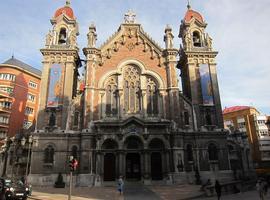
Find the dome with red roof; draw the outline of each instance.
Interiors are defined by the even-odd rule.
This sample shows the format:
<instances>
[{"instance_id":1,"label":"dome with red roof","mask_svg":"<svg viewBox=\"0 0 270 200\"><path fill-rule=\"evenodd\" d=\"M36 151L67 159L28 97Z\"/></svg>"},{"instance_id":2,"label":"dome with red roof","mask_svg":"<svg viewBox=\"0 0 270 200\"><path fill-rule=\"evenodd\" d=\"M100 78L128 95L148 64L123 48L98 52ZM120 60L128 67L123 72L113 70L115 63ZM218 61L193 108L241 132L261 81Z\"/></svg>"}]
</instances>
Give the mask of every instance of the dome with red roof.
<instances>
[{"instance_id":1,"label":"dome with red roof","mask_svg":"<svg viewBox=\"0 0 270 200\"><path fill-rule=\"evenodd\" d=\"M63 14L67 16L67 17L71 19L75 19L74 13L72 8L69 6L67 5L63 7L58 9L55 13L54 18L56 18Z\"/></svg>"},{"instance_id":2,"label":"dome with red roof","mask_svg":"<svg viewBox=\"0 0 270 200\"><path fill-rule=\"evenodd\" d=\"M194 18L201 22L202 24L204 20L203 19L202 15L198 12L195 11L191 9L188 9L185 15L184 20L185 22L189 22L193 19L191 18Z\"/></svg>"}]
</instances>

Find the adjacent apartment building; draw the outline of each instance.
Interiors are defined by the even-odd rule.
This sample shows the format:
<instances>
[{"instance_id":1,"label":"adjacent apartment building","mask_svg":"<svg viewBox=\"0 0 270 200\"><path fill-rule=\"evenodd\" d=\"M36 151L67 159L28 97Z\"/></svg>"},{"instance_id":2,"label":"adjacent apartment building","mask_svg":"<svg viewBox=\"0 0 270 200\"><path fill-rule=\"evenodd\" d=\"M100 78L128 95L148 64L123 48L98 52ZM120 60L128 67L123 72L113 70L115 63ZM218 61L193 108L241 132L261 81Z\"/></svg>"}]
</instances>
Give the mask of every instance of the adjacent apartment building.
<instances>
[{"instance_id":1,"label":"adjacent apartment building","mask_svg":"<svg viewBox=\"0 0 270 200\"><path fill-rule=\"evenodd\" d=\"M223 110L224 124L225 128L232 130L238 130L241 132L246 132L249 140L252 155L254 163L254 167L256 168L259 173L260 169L267 169L270 165L270 134L268 126L269 123L267 115L262 115L256 108L248 106L235 106L233 107L226 108Z\"/></svg>"},{"instance_id":2,"label":"adjacent apartment building","mask_svg":"<svg viewBox=\"0 0 270 200\"><path fill-rule=\"evenodd\" d=\"M32 67L25 63L13 57L0 65L0 139L4 139L6 137L12 137L24 129L28 129L35 124L36 114L38 108L39 94L39 90L41 75L41 71Z\"/></svg>"}]
</instances>

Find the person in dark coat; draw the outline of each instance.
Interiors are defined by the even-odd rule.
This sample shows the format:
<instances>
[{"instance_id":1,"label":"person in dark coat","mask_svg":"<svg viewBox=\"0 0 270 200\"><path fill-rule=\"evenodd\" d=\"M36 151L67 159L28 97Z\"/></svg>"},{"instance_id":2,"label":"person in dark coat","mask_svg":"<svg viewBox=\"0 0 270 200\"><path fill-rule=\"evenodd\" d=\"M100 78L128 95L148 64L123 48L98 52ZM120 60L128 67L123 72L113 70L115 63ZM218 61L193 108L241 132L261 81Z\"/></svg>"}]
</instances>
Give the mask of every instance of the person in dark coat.
<instances>
[{"instance_id":1,"label":"person in dark coat","mask_svg":"<svg viewBox=\"0 0 270 200\"><path fill-rule=\"evenodd\" d=\"M221 186L218 180L216 180L215 185L215 190L217 194L218 200L220 200L221 194Z\"/></svg>"}]
</instances>

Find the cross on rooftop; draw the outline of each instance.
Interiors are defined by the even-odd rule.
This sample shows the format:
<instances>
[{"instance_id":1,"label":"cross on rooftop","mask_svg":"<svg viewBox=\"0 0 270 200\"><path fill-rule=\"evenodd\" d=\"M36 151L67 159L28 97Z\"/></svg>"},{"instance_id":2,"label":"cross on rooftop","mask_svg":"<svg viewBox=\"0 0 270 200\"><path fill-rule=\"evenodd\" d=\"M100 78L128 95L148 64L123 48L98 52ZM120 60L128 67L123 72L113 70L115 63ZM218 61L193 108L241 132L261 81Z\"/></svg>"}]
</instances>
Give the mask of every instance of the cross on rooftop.
<instances>
[{"instance_id":1,"label":"cross on rooftop","mask_svg":"<svg viewBox=\"0 0 270 200\"><path fill-rule=\"evenodd\" d=\"M131 10L130 10L125 14L124 21L125 19L125 23L131 24L129 23L135 23L136 15L136 13Z\"/></svg>"}]
</instances>

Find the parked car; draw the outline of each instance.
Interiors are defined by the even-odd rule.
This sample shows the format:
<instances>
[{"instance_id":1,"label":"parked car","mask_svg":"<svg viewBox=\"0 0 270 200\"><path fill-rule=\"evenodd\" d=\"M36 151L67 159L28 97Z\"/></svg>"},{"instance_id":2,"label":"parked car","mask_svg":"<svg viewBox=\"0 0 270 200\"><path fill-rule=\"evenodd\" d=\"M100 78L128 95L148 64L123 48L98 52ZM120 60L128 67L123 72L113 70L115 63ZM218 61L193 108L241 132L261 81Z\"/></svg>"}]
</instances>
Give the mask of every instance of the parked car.
<instances>
[{"instance_id":1,"label":"parked car","mask_svg":"<svg viewBox=\"0 0 270 200\"><path fill-rule=\"evenodd\" d=\"M5 196L6 200L26 200L27 198L27 192L29 189L30 188L26 189L28 188L20 181L12 181L9 179L4 179L4 184Z\"/></svg>"}]
</instances>

